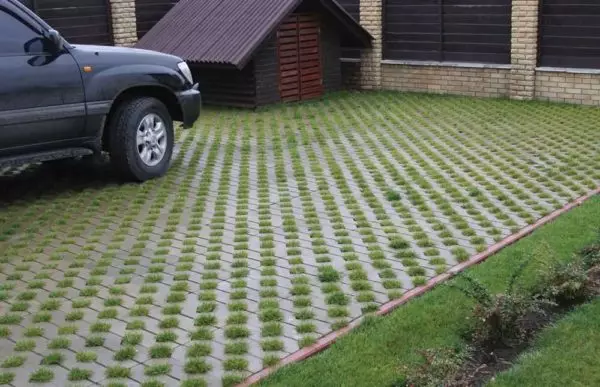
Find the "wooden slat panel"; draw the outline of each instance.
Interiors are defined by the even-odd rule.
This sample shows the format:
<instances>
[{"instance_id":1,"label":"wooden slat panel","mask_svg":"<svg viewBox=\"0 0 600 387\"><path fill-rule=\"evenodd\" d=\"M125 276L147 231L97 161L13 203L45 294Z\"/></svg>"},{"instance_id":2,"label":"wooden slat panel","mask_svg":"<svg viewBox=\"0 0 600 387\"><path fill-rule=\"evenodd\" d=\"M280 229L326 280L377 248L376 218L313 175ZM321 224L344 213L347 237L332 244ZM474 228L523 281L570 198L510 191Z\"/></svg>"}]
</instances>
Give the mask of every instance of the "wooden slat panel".
<instances>
[{"instance_id":1,"label":"wooden slat panel","mask_svg":"<svg viewBox=\"0 0 600 387\"><path fill-rule=\"evenodd\" d=\"M321 64L320 57L320 42L318 17L303 14L290 17L285 24L281 26L278 35L279 77L279 87L281 100L287 102L319 96L323 93Z\"/></svg>"},{"instance_id":2,"label":"wooden slat panel","mask_svg":"<svg viewBox=\"0 0 600 387\"><path fill-rule=\"evenodd\" d=\"M360 0L338 0L338 2L356 21L360 22ZM360 58L360 49L352 48L348 48L342 47L342 57L345 58L356 58L356 59Z\"/></svg>"},{"instance_id":3,"label":"wooden slat panel","mask_svg":"<svg viewBox=\"0 0 600 387\"><path fill-rule=\"evenodd\" d=\"M442 20L439 0L387 0L384 12L384 58L389 59L411 59L420 60L425 56L432 60L441 60L441 36Z\"/></svg>"},{"instance_id":4,"label":"wooden slat panel","mask_svg":"<svg viewBox=\"0 0 600 387\"><path fill-rule=\"evenodd\" d=\"M319 53L315 53L317 54L306 55L300 58L300 62L304 62L317 61L319 60Z\"/></svg>"},{"instance_id":5,"label":"wooden slat panel","mask_svg":"<svg viewBox=\"0 0 600 387\"><path fill-rule=\"evenodd\" d=\"M443 43L442 47L443 55L443 60L452 61L510 63L510 57L511 33L510 29L511 21L511 0L489 0L485 1L463 0L445 0L443 6ZM461 28L466 29L471 26L470 32L463 31L462 33L450 32Z\"/></svg>"},{"instance_id":6,"label":"wooden slat panel","mask_svg":"<svg viewBox=\"0 0 600 387\"><path fill-rule=\"evenodd\" d=\"M300 98L300 74L298 64L299 45L298 42L298 16L292 15L279 27L278 34L278 45L279 68L279 88L280 98L285 102L298 101Z\"/></svg>"},{"instance_id":7,"label":"wooden slat panel","mask_svg":"<svg viewBox=\"0 0 600 387\"><path fill-rule=\"evenodd\" d=\"M280 61L279 59L280 65L284 65L288 66L293 64L295 66L298 64L297 55L292 56L288 57L282 57L280 54Z\"/></svg>"},{"instance_id":8,"label":"wooden slat panel","mask_svg":"<svg viewBox=\"0 0 600 387\"><path fill-rule=\"evenodd\" d=\"M308 99L321 96L323 92L323 87L320 45L320 23L316 21L312 23L299 23L299 44L300 82L301 99Z\"/></svg>"},{"instance_id":9,"label":"wooden slat panel","mask_svg":"<svg viewBox=\"0 0 600 387\"><path fill-rule=\"evenodd\" d=\"M292 37L295 39L297 35L297 31L295 29L293 30L281 30L281 28L278 32L279 37Z\"/></svg>"},{"instance_id":10,"label":"wooden slat panel","mask_svg":"<svg viewBox=\"0 0 600 387\"><path fill-rule=\"evenodd\" d=\"M109 1L105 0L80 0L76 2L65 0L38 0L28 2L34 12L55 28L57 28L66 39L71 43L92 44L109 45L113 44L112 31Z\"/></svg>"},{"instance_id":11,"label":"wooden slat panel","mask_svg":"<svg viewBox=\"0 0 600 387\"><path fill-rule=\"evenodd\" d=\"M299 101L301 97L301 96L297 87L294 91L282 91L280 94L280 98L287 102L292 101Z\"/></svg>"},{"instance_id":12,"label":"wooden slat panel","mask_svg":"<svg viewBox=\"0 0 600 387\"><path fill-rule=\"evenodd\" d=\"M338 0L338 2L356 21L360 21L360 0Z\"/></svg>"},{"instance_id":13,"label":"wooden slat panel","mask_svg":"<svg viewBox=\"0 0 600 387\"><path fill-rule=\"evenodd\" d=\"M600 69L600 2L593 0L580 0L571 2L564 0L542 0L540 19L540 46L539 65L544 66Z\"/></svg>"},{"instance_id":14,"label":"wooden slat panel","mask_svg":"<svg viewBox=\"0 0 600 387\"><path fill-rule=\"evenodd\" d=\"M176 4L180 0L135 0L135 7L137 27L138 38L141 38Z\"/></svg>"},{"instance_id":15,"label":"wooden slat panel","mask_svg":"<svg viewBox=\"0 0 600 387\"><path fill-rule=\"evenodd\" d=\"M458 56L461 61L477 62L510 63L511 19L511 0L387 0L384 15L384 58L389 59L403 59L449 61L455 61Z\"/></svg>"},{"instance_id":16,"label":"wooden slat panel","mask_svg":"<svg viewBox=\"0 0 600 387\"><path fill-rule=\"evenodd\" d=\"M280 47L281 45L290 44L295 44L297 41L295 34L294 36L286 37L284 37L280 36L279 41Z\"/></svg>"},{"instance_id":17,"label":"wooden slat panel","mask_svg":"<svg viewBox=\"0 0 600 387\"><path fill-rule=\"evenodd\" d=\"M279 50L282 51L290 50L293 51L297 50L298 45L297 41L296 41L292 43L282 44L279 45Z\"/></svg>"},{"instance_id":18,"label":"wooden slat panel","mask_svg":"<svg viewBox=\"0 0 600 387\"><path fill-rule=\"evenodd\" d=\"M320 84L322 78L320 72L315 72L317 73L307 74L302 74L301 81L304 86L308 85L308 82L311 81L318 81L318 84Z\"/></svg>"}]
</instances>

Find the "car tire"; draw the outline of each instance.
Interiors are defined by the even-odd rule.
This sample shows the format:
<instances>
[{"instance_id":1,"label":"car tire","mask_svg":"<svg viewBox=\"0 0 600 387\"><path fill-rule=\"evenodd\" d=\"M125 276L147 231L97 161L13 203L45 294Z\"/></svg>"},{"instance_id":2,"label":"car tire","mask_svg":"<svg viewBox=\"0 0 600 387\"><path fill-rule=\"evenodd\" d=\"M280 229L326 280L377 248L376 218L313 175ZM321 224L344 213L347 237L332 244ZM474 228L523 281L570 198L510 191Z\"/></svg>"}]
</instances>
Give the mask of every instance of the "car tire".
<instances>
[{"instance_id":1,"label":"car tire","mask_svg":"<svg viewBox=\"0 0 600 387\"><path fill-rule=\"evenodd\" d=\"M119 172L127 179L141 182L164 175L170 166L174 144L174 135L173 122L167 109L162 102L154 98L145 97L128 101L119 106L108 125L109 135L108 149L112 163ZM159 131L163 137L159 138Z\"/></svg>"}]
</instances>

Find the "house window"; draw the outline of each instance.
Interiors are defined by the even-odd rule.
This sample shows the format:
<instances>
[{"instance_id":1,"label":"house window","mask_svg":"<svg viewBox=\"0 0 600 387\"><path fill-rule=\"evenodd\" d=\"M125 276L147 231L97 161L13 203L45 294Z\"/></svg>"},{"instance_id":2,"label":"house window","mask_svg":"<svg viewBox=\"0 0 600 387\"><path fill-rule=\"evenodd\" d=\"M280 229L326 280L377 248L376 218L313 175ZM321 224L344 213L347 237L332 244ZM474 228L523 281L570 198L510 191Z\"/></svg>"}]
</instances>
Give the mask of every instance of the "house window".
<instances>
[{"instance_id":1,"label":"house window","mask_svg":"<svg viewBox=\"0 0 600 387\"><path fill-rule=\"evenodd\" d=\"M506 64L510 63L511 19L511 0L385 0L384 17L384 59L489 63Z\"/></svg>"},{"instance_id":2,"label":"house window","mask_svg":"<svg viewBox=\"0 0 600 387\"><path fill-rule=\"evenodd\" d=\"M574 2L574 4L564 0L543 0L540 12L540 23L539 66L577 68L587 68L600 69L600 3L596 1Z\"/></svg>"}]
</instances>

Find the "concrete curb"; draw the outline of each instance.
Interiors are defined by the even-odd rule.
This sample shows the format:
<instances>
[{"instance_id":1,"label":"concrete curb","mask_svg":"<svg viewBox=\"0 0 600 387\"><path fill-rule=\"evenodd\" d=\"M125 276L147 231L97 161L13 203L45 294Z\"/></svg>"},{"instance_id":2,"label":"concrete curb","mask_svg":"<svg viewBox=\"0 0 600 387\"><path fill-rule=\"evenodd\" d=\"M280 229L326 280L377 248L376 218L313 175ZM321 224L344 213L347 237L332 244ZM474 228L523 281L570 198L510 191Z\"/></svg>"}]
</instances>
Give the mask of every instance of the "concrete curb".
<instances>
[{"instance_id":1,"label":"concrete curb","mask_svg":"<svg viewBox=\"0 0 600 387\"><path fill-rule=\"evenodd\" d=\"M399 299L390 301L381 306L376 315L381 316L386 315L402 305L432 289L470 267L479 264L508 246L529 235L537 229L554 220L563 214L579 206L594 196L600 194L600 186L585 195L543 217L531 225L525 227L518 232L489 247L484 251L475 255L468 260L452 268L447 272L433 278L424 285L413 289L407 292ZM297 351L284 358L278 365L264 369L252 375L237 387L248 387L263 380L281 367L306 359L326 349L341 337L360 325L362 317L351 322L348 326L328 334L317 340L315 344Z\"/></svg>"}]
</instances>

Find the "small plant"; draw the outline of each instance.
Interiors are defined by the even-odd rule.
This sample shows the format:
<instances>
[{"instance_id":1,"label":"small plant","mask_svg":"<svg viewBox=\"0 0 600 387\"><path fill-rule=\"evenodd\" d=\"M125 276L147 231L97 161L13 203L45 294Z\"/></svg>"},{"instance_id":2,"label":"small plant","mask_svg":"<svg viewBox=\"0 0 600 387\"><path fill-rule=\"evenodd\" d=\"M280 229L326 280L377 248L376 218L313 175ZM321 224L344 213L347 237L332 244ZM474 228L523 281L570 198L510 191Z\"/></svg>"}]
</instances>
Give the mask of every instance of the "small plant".
<instances>
[{"instance_id":1,"label":"small plant","mask_svg":"<svg viewBox=\"0 0 600 387\"><path fill-rule=\"evenodd\" d=\"M42 365L58 365L62 363L64 359L64 355L62 353L58 352L53 352L44 357L41 362Z\"/></svg>"},{"instance_id":2,"label":"small plant","mask_svg":"<svg viewBox=\"0 0 600 387\"><path fill-rule=\"evenodd\" d=\"M210 355L212 349L211 348L210 344L198 343L196 343L189 347L187 351L187 356L190 357L201 357Z\"/></svg>"},{"instance_id":3,"label":"small plant","mask_svg":"<svg viewBox=\"0 0 600 387\"><path fill-rule=\"evenodd\" d=\"M212 367L205 361L201 359L191 359L186 362L186 363L184 367L185 372L189 374L202 374L206 373L210 371Z\"/></svg>"},{"instance_id":4,"label":"small plant","mask_svg":"<svg viewBox=\"0 0 600 387\"><path fill-rule=\"evenodd\" d=\"M157 344L150 348L150 357L154 359L163 358L167 358L171 357L173 350L171 346L163 344Z\"/></svg>"},{"instance_id":5,"label":"small plant","mask_svg":"<svg viewBox=\"0 0 600 387\"><path fill-rule=\"evenodd\" d=\"M89 351L84 351L82 352L78 352L76 355L76 360L79 362L86 363L95 361L97 359L97 355L95 352Z\"/></svg>"},{"instance_id":6,"label":"small plant","mask_svg":"<svg viewBox=\"0 0 600 387\"><path fill-rule=\"evenodd\" d=\"M587 285L588 279L588 275L585 269L583 260L576 260L569 262L556 262L541 272L541 277L539 294L544 298L555 301L558 305L567 305L584 300L592 295L591 290Z\"/></svg>"},{"instance_id":7,"label":"small plant","mask_svg":"<svg viewBox=\"0 0 600 387\"><path fill-rule=\"evenodd\" d=\"M74 368L72 368L68 375L68 379L71 381L75 381L86 380L92 377L93 373L93 371L89 369Z\"/></svg>"},{"instance_id":8,"label":"small plant","mask_svg":"<svg viewBox=\"0 0 600 387\"><path fill-rule=\"evenodd\" d=\"M102 336L96 335L92 335L87 338L85 343L86 347L98 347L103 345L104 343L104 337Z\"/></svg>"},{"instance_id":9,"label":"small plant","mask_svg":"<svg viewBox=\"0 0 600 387\"><path fill-rule=\"evenodd\" d=\"M128 378L130 375L130 369L122 366L112 366L107 368L106 367L105 374L107 378Z\"/></svg>"},{"instance_id":10,"label":"small plant","mask_svg":"<svg viewBox=\"0 0 600 387\"><path fill-rule=\"evenodd\" d=\"M115 352L114 359L117 361L124 361L133 359L136 355L137 352L134 346L126 346Z\"/></svg>"},{"instance_id":11,"label":"small plant","mask_svg":"<svg viewBox=\"0 0 600 387\"><path fill-rule=\"evenodd\" d=\"M36 343L34 340L30 339L22 339L24 340L20 340L15 343L14 350L19 352L32 351L36 348Z\"/></svg>"},{"instance_id":12,"label":"small plant","mask_svg":"<svg viewBox=\"0 0 600 387\"><path fill-rule=\"evenodd\" d=\"M24 364L27 359L25 356L11 356L6 358L5 359L0 366L3 368L12 368L19 367Z\"/></svg>"},{"instance_id":13,"label":"small plant","mask_svg":"<svg viewBox=\"0 0 600 387\"><path fill-rule=\"evenodd\" d=\"M172 367L168 364L157 364L146 367L144 371L145 375L150 376L157 376L167 374L170 372L171 368Z\"/></svg>"},{"instance_id":14,"label":"small plant","mask_svg":"<svg viewBox=\"0 0 600 387\"><path fill-rule=\"evenodd\" d=\"M29 381L35 383L46 383L51 381L54 377L54 373L51 369L47 368L40 368L32 373L30 376Z\"/></svg>"},{"instance_id":15,"label":"small plant","mask_svg":"<svg viewBox=\"0 0 600 387\"><path fill-rule=\"evenodd\" d=\"M396 191L392 190L388 190L386 196L388 200L389 201L393 202L398 201L401 199L401 194Z\"/></svg>"},{"instance_id":16,"label":"small plant","mask_svg":"<svg viewBox=\"0 0 600 387\"><path fill-rule=\"evenodd\" d=\"M405 366L403 370L406 376L405 382L396 384L398 385L425 387L432 387L447 386L449 381L454 379L460 370L463 363L468 357L469 351L445 348L447 349L430 349L419 352L424 361L419 366Z\"/></svg>"},{"instance_id":17,"label":"small plant","mask_svg":"<svg viewBox=\"0 0 600 387\"><path fill-rule=\"evenodd\" d=\"M503 344L509 346L519 343L526 339L529 332L521 324L525 316L532 314L543 315L547 307L553 305L551 301L538 297L532 297L517 290L515 286L517 281L531 261L531 257L522 262L512 274L504 293L492 294L488 288L476 279L465 272L458 277L463 280L448 286L459 289L462 293L476 301L473 313L473 341L483 344Z\"/></svg>"},{"instance_id":18,"label":"small plant","mask_svg":"<svg viewBox=\"0 0 600 387\"><path fill-rule=\"evenodd\" d=\"M390 247L394 249L405 249L409 247L410 247L410 245L407 241L400 237L394 237L390 242Z\"/></svg>"},{"instance_id":19,"label":"small plant","mask_svg":"<svg viewBox=\"0 0 600 387\"><path fill-rule=\"evenodd\" d=\"M1 372L0 375L0 385L7 385L11 383L14 379L15 375L13 372Z\"/></svg>"},{"instance_id":20,"label":"small plant","mask_svg":"<svg viewBox=\"0 0 600 387\"><path fill-rule=\"evenodd\" d=\"M580 251L579 255L582 259L586 269L588 269L598 265L600 265L600 242L587 247Z\"/></svg>"}]
</instances>

